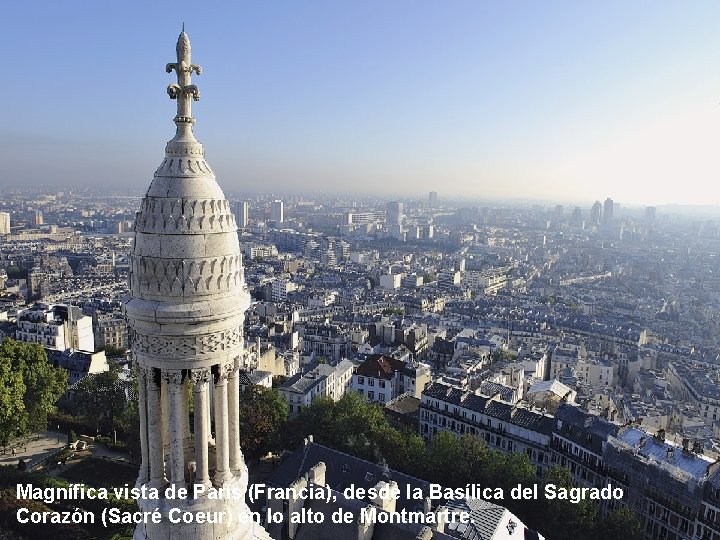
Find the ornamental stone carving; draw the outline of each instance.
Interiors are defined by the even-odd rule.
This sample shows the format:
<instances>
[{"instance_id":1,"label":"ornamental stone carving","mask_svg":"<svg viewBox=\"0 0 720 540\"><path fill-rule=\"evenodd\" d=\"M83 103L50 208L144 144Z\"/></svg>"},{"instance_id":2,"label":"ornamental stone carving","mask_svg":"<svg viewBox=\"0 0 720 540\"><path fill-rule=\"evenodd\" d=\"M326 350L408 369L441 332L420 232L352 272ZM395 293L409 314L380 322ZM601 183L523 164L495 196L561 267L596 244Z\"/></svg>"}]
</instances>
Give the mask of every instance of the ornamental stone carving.
<instances>
[{"instance_id":1,"label":"ornamental stone carving","mask_svg":"<svg viewBox=\"0 0 720 540\"><path fill-rule=\"evenodd\" d=\"M230 374L234 372L234 362L228 362L223 364L218 364L215 376L215 385L226 383Z\"/></svg>"},{"instance_id":2,"label":"ornamental stone carving","mask_svg":"<svg viewBox=\"0 0 720 540\"><path fill-rule=\"evenodd\" d=\"M130 275L130 287L142 293L158 294L182 297L188 294L198 295L203 294L216 294L228 292L237 287L242 285L243 277L241 256L239 255L205 258L169 259L133 255L130 259L131 270Z\"/></svg>"},{"instance_id":3,"label":"ornamental stone carving","mask_svg":"<svg viewBox=\"0 0 720 540\"><path fill-rule=\"evenodd\" d=\"M162 375L163 381L171 387L179 387L182 383L184 378L182 371L163 370Z\"/></svg>"},{"instance_id":4,"label":"ornamental stone carving","mask_svg":"<svg viewBox=\"0 0 720 540\"><path fill-rule=\"evenodd\" d=\"M148 197L143 201L140 212L136 214L135 231L140 232L158 233L169 232L175 233L182 232L192 233L205 232L233 232L237 230L235 219L226 200L209 200Z\"/></svg>"},{"instance_id":5,"label":"ornamental stone carving","mask_svg":"<svg viewBox=\"0 0 720 540\"><path fill-rule=\"evenodd\" d=\"M140 365L136 365L136 367L137 375L139 379L148 380L152 375L152 368L150 368Z\"/></svg>"},{"instance_id":6,"label":"ornamental stone carving","mask_svg":"<svg viewBox=\"0 0 720 540\"><path fill-rule=\"evenodd\" d=\"M210 369L193 369L190 376L193 384L197 386L198 385L202 385L208 383L210 380L210 376L211 374Z\"/></svg>"},{"instance_id":7,"label":"ornamental stone carving","mask_svg":"<svg viewBox=\"0 0 720 540\"><path fill-rule=\"evenodd\" d=\"M156 357L178 358L216 353L221 351L234 349L242 345L242 328L237 327L231 329L198 336L163 336L143 334L133 331L133 350L138 353Z\"/></svg>"}]
</instances>

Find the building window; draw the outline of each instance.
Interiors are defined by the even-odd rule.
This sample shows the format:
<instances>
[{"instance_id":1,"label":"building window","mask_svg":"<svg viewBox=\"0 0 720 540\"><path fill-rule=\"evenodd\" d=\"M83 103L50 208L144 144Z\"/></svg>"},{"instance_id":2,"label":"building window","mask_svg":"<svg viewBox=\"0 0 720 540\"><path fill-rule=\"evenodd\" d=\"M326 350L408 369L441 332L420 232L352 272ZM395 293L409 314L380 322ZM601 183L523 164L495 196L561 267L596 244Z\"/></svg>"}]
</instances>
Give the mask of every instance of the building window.
<instances>
[{"instance_id":1,"label":"building window","mask_svg":"<svg viewBox=\"0 0 720 540\"><path fill-rule=\"evenodd\" d=\"M373 378L369 379L369 386L375 386L375 379L371 379Z\"/></svg>"},{"instance_id":2,"label":"building window","mask_svg":"<svg viewBox=\"0 0 720 540\"><path fill-rule=\"evenodd\" d=\"M382 380L380 382L379 380L379 385L381 388L385 388L385 382L386 381Z\"/></svg>"},{"instance_id":3,"label":"building window","mask_svg":"<svg viewBox=\"0 0 720 540\"><path fill-rule=\"evenodd\" d=\"M363 385L365 381L364 382L364 377L360 376L358 376L358 384Z\"/></svg>"},{"instance_id":4,"label":"building window","mask_svg":"<svg viewBox=\"0 0 720 540\"><path fill-rule=\"evenodd\" d=\"M385 401L385 394L383 393L379 393L379 399L382 403L383 402Z\"/></svg>"},{"instance_id":5,"label":"building window","mask_svg":"<svg viewBox=\"0 0 720 540\"><path fill-rule=\"evenodd\" d=\"M368 394L368 398L369 400L373 400L374 398L374 391L369 391Z\"/></svg>"},{"instance_id":6,"label":"building window","mask_svg":"<svg viewBox=\"0 0 720 540\"><path fill-rule=\"evenodd\" d=\"M713 522L715 521L715 510L708 508L707 508L705 517L708 521Z\"/></svg>"}]
</instances>

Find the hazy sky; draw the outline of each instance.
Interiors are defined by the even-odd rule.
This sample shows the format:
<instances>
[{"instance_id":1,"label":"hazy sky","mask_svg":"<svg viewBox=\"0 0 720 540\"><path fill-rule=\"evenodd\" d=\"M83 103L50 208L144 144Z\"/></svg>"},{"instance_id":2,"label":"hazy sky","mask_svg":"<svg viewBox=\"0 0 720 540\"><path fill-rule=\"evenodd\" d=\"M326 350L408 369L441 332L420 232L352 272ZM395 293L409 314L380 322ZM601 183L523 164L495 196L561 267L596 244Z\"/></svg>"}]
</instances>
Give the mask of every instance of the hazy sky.
<instances>
[{"instance_id":1,"label":"hazy sky","mask_svg":"<svg viewBox=\"0 0 720 540\"><path fill-rule=\"evenodd\" d=\"M6 2L3 8L3 112L0 124L1 189L17 185L106 184L138 191L148 185L174 129L175 105L164 92L173 77L163 70L173 60L175 43L183 20L192 41L193 60L205 69L195 80L203 98L193 106L197 134L225 192L316 189L424 196L430 189L446 195L584 200L611 198L623 203L717 203L720 199L720 2L579 1L363 1L143 2L63 1Z\"/></svg>"}]
</instances>

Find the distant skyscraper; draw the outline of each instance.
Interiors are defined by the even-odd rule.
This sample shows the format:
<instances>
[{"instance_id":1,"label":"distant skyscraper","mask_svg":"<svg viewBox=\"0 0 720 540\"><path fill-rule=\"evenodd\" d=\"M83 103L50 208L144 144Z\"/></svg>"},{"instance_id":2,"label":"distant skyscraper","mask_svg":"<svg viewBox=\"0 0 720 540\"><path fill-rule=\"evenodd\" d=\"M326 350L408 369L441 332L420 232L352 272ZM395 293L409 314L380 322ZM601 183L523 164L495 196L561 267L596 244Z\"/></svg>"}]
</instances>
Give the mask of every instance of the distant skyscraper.
<instances>
[{"instance_id":1,"label":"distant skyscraper","mask_svg":"<svg viewBox=\"0 0 720 540\"><path fill-rule=\"evenodd\" d=\"M399 202L388 202L386 208L386 219L388 226L397 225L402 227L403 215L403 203Z\"/></svg>"},{"instance_id":2,"label":"distant skyscraper","mask_svg":"<svg viewBox=\"0 0 720 540\"><path fill-rule=\"evenodd\" d=\"M389 234L393 238L401 240L404 238L404 233L402 225L403 221L403 203L399 202L389 202L386 207L386 222Z\"/></svg>"},{"instance_id":3,"label":"distant skyscraper","mask_svg":"<svg viewBox=\"0 0 720 540\"><path fill-rule=\"evenodd\" d=\"M432 208L437 208L438 204L437 205L438 199L438 195L436 191L431 191L429 194L429 207Z\"/></svg>"},{"instance_id":4,"label":"distant skyscraper","mask_svg":"<svg viewBox=\"0 0 720 540\"><path fill-rule=\"evenodd\" d=\"M602 210L602 206L600 202L596 201L593 205L591 209L590 220L591 225L599 225L601 222Z\"/></svg>"},{"instance_id":5,"label":"distant skyscraper","mask_svg":"<svg viewBox=\"0 0 720 540\"><path fill-rule=\"evenodd\" d=\"M43 215L42 211L38 209L34 211L34 225L36 226L43 225L44 221L43 219Z\"/></svg>"},{"instance_id":6,"label":"distant skyscraper","mask_svg":"<svg viewBox=\"0 0 720 540\"><path fill-rule=\"evenodd\" d=\"M580 207L575 207L572 213L571 218L571 223L573 226L580 227L583 225L582 215L582 211Z\"/></svg>"},{"instance_id":7,"label":"distant skyscraper","mask_svg":"<svg viewBox=\"0 0 720 540\"><path fill-rule=\"evenodd\" d=\"M645 210L645 220L648 225L653 225L655 224L656 216L656 207L651 206L647 206Z\"/></svg>"},{"instance_id":8,"label":"distant skyscraper","mask_svg":"<svg viewBox=\"0 0 720 540\"><path fill-rule=\"evenodd\" d=\"M557 220L558 219L562 218L564 211L564 206L559 204L555 206L554 216Z\"/></svg>"},{"instance_id":9,"label":"distant skyscraper","mask_svg":"<svg viewBox=\"0 0 720 540\"><path fill-rule=\"evenodd\" d=\"M10 225L10 214L5 212L0 212L0 234L11 234Z\"/></svg>"},{"instance_id":10,"label":"distant skyscraper","mask_svg":"<svg viewBox=\"0 0 720 540\"><path fill-rule=\"evenodd\" d=\"M280 223L284 222L284 206L283 201L279 200L274 200L271 204L271 221Z\"/></svg>"},{"instance_id":11,"label":"distant skyscraper","mask_svg":"<svg viewBox=\"0 0 720 540\"><path fill-rule=\"evenodd\" d=\"M244 228L248 226L249 220L249 211L250 205L249 201L239 201L237 204L237 226L240 228Z\"/></svg>"},{"instance_id":12,"label":"distant skyscraper","mask_svg":"<svg viewBox=\"0 0 720 540\"><path fill-rule=\"evenodd\" d=\"M613 210L614 204L612 198L607 198L604 203L603 214L602 216L603 220L603 224L608 224L612 222L613 216Z\"/></svg>"}]
</instances>

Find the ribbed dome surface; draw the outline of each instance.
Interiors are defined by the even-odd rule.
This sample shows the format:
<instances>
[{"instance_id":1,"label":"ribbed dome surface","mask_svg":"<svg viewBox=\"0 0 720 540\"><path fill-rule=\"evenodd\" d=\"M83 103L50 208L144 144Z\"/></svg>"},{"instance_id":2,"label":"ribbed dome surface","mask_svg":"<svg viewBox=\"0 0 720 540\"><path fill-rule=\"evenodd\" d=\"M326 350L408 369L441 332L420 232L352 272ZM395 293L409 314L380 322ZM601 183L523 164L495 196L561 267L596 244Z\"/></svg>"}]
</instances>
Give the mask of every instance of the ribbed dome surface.
<instances>
[{"instance_id":1,"label":"ribbed dome surface","mask_svg":"<svg viewBox=\"0 0 720 540\"><path fill-rule=\"evenodd\" d=\"M180 56L177 64L168 64L168 70L177 70L179 83L168 86L170 97L178 100L178 113L174 120L177 127L176 136L167 143L164 157L135 217L135 242L130 258L130 295L125 304L125 311L133 331L134 351L140 363L148 366L185 368L217 364L219 356L238 356L242 342L242 317L249 304L249 295L245 287L241 255L235 218L210 166L205 159L203 147L194 137L192 127L195 122L190 109L190 100L199 98L198 88L190 83L190 73L202 69L189 63L189 41L183 32L178 43L179 54L187 54L187 62Z\"/></svg>"}]
</instances>

